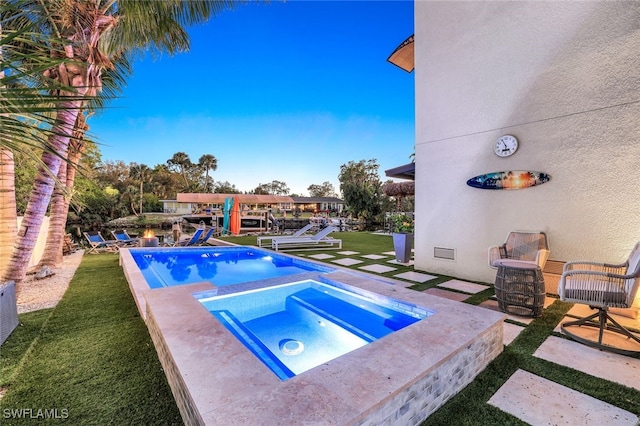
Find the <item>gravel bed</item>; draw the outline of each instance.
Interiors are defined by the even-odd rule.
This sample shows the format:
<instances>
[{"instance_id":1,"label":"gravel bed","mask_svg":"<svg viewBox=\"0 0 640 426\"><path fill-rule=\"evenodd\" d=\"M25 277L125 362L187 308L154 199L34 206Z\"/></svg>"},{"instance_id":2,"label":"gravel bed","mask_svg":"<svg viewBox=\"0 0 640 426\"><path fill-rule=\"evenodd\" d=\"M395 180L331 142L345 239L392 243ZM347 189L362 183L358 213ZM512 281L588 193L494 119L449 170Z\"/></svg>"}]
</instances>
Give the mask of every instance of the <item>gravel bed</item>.
<instances>
[{"instance_id":1,"label":"gravel bed","mask_svg":"<svg viewBox=\"0 0 640 426\"><path fill-rule=\"evenodd\" d=\"M63 296L83 257L84 250L78 250L70 255L64 256L63 263L51 269L54 274L43 279L36 279L35 274L27 275L26 279L16 287L17 307L19 314L43 309L55 307Z\"/></svg>"}]
</instances>

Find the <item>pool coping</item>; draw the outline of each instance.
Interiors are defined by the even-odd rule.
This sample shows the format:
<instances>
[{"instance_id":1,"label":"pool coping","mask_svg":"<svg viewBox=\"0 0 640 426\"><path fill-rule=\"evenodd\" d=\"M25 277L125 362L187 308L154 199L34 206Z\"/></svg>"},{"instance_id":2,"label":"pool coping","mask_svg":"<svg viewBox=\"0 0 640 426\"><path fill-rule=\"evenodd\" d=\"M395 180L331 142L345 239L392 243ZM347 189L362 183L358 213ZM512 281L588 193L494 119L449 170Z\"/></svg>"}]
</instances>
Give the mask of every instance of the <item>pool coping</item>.
<instances>
[{"instance_id":1,"label":"pool coping","mask_svg":"<svg viewBox=\"0 0 640 426\"><path fill-rule=\"evenodd\" d=\"M436 399L426 408L414 407L416 425L468 383L502 351L502 324L505 314L407 289L407 283L336 267L334 273L308 273L310 279L314 274L436 311L430 317L356 350L285 381L279 379L202 306L192 294L216 289L211 283L206 282L152 290L142 290L134 297L142 299L147 324L183 418L187 424L336 424L376 424L379 420L397 417L397 424L407 424L407 418L399 416L408 410L410 400L418 394L412 387L422 389L427 381L440 383L434 391ZM480 335L483 356L476 356L471 349ZM137 277L135 271L126 273L133 289ZM121 255L121 265L134 260L128 255Z\"/></svg>"}]
</instances>

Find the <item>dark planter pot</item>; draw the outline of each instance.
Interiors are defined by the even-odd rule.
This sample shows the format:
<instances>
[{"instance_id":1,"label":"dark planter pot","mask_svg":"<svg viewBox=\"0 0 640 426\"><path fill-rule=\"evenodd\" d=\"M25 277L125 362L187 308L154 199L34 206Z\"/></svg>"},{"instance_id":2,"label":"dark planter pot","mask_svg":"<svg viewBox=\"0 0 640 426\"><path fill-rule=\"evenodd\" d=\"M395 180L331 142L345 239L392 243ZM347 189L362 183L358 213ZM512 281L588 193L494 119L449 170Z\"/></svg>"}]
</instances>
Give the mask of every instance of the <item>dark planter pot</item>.
<instances>
[{"instance_id":1,"label":"dark planter pot","mask_svg":"<svg viewBox=\"0 0 640 426\"><path fill-rule=\"evenodd\" d=\"M392 233L396 258L396 261L403 263L409 263L411 259L411 251L413 247L414 239L414 233Z\"/></svg>"}]
</instances>

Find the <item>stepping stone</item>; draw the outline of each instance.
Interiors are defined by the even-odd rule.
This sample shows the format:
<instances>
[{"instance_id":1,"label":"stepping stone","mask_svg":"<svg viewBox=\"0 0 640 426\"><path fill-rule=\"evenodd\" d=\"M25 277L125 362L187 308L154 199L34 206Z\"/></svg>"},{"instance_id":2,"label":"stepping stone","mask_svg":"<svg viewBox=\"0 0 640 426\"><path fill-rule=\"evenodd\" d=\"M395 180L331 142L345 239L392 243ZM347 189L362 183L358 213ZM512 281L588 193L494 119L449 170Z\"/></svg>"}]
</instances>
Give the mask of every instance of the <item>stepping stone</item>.
<instances>
[{"instance_id":1,"label":"stepping stone","mask_svg":"<svg viewBox=\"0 0 640 426\"><path fill-rule=\"evenodd\" d=\"M437 285L441 287L452 289L460 291L467 293L475 294L480 292L489 288L489 286L473 283L454 279Z\"/></svg>"},{"instance_id":2,"label":"stepping stone","mask_svg":"<svg viewBox=\"0 0 640 426\"><path fill-rule=\"evenodd\" d=\"M351 251L340 251L342 252L337 252L337 254L348 256L351 255L359 254L359 252Z\"/></svg>"},{"instance_id":3,"label":"stepping stone","mask_svg":"<svg viewBox=\"0 0 640 426\"><path fill-rule=\"evenodd\" d=\"M335 257L334 255L326 254L314 254L312 255L308 255L308 257L316 259L321 260L327 259Z\"/></svg>"},{"instance_id":4,"label":"stepping stone","mask_svg":"<svg viewBox=\"0 0 640 426\"><path fill-rule=\"evenodd\" d=\"M412 271L407 271L393 276L395 277L421 283L437 278L436 276L431 275L423 273Z\"/></svg>"},{"instance_id":5,"label":"stepping stone","mask_svg":"<svg viewBox=\"0 0 640 426\"><path fill-rule=\"evenodd\" d=\"M503 312L499 308L498 301L494 299L488 299L478 305L481 307L499 312ZM511 313L506 313L508 319L521 323L526 324L530 323L535 319L532 317L521 316L510 314Z\"/></svg>"},{"instance_id":6,"label":"stepping stone","mask_svg":"<svg viewBox=\"0 0 640 426\"><path fill-rule=\"evenodd\" d=\"M368 255L364 255L361 257L373 260L377 260L387 258L388 256L374 254L370 254Z\"/></svg>"},{"instance_id":7,"label":"stepping stone","mask_svg":"<svg viewBox=\"0 0 640 426\"><path fill-rule=\"evenodd\" d=\"M545 300L543 306L545 309L547 308L554 303L557 299L552 297L545 296Z\"/></svg>"},{"instance_id":8,"label":"stepping stone","mask_svg":"<svg viewBox=\"0 0 640 426\"><path fill-rule=\"evenodd\" d=\"M372 265L370 265L359 267L357 268L360 269L365 270L371 272L379 273L383 273L395 270L397 269L395 268L383 265L375 264Z\"/></svg>"},{"instance_id":9,"label":"stepping stone","mask_svg":"<svg viewBox=\"0 0 640 426\"><path fill-rule=\"evenodd\" d=\"M447 299L461 302L465 300L471 296L454 292L445 290L438 288L430 288L422 292L439 297L442 297Z\"/></svg>"},{"instance_id":10,"label":"stepping stone","mask_svg":"<svg viewBox=\"0 0 640 426\"><path fill-rule=\"evenodd\" d=\"M640 344L630 339L625 336L605 328L603 335L603 342L608 345L631 351L640 351ZM595 327L571 327L570 331L585 339L593 341L598 341L599 337L599 329ZM630 327L634 329L640 328L640 321L634 320L630 318L615 315L614 319L624 326ZM563 334L561 327L562 324L568 321L574 321L577 319L566 315L554 329L555 332ZM582 307L587 308L582 316L586 316L595 311L591 311L586 305ZM631 333L640 338L640 333ZM569 312L573 310L572 308Z\"/></svg>"},{"instance_id":11,"label":"stepping stone","mask_svg":"<svg viewBox=\"0 0 640 426\"><path fill-rule=\"evenodd\" d=\"M571 368L607 380L640 390L640 359L599 350L582 344L578 342L550 335L540 346L533 355L539 358Z\"/></svg>"},{"instance_id":12,"label":"stepping stone","mask_svg":"<svg viewBox=\"0 0 640 426\"><path fill-rule=\"evenodd\" d=\"M639 417L632 413L612 405L530 373L523 370L517 370L489 400L488 403L512 415L529 424L536 425L565 425L570 426L592 424L605 424L609 426L636 425Z\"/></svg>"},{"instance_id":13,"label":"stepping stone","mask_svg":"<svg viewBox=\"0 0 640 426\"><path fill-rule=\"evenodd\" d=\"M404 266L412 266L414 263L414 261L412 260L407 263L398 262L396 259L394 259L387 262L389 263Z\"/></svg>"},{"instance_id":14,"label":"stepping stone","mask_svg":"<svg viewBox=\"0 0 640 426\"><path fill-rule=\"evenodd\" d=\"M640 329L640 319L635 319L628 316L616 314L613 308L609 312L616 321L623 326L629 328L636 329ZM587 316L597 311L596 309L592 309L587 305L579 304L575 304L567 313L567 315L573 316L578 318Z\"/></svg>"},{"instance_id":15,"label":"stepping stone","mask_svg":"<svg viewBox=\"0 0 640 426\"><path fill-rule=\"evenodd\" d=\"M508 345L513 342L514 339L526 328L521 326L505 322L503 325L503 341L504 345Z\"/></svg>"},{"instance_id":16,"label":"stepping stone","mask_svg":"<svg viewBox=\"0 0 640 426\"><path fill-rule=\"evenodd\" d=\"M361 263L364 261L349 258L345 258L341 259L338 259L330 261L344 266L349 266Z\"/></svg>"},{"instance_id":17,"label":"stepping stone","mask_svg":"<svg viewBox=\"0 0 640 426\"><path fill-rule=\"evenodd\" d=\"M384 252L381 254L385 255L390 256L395 256L395 251L389 251L388 252Z\"/></svg>"}]
</instances>

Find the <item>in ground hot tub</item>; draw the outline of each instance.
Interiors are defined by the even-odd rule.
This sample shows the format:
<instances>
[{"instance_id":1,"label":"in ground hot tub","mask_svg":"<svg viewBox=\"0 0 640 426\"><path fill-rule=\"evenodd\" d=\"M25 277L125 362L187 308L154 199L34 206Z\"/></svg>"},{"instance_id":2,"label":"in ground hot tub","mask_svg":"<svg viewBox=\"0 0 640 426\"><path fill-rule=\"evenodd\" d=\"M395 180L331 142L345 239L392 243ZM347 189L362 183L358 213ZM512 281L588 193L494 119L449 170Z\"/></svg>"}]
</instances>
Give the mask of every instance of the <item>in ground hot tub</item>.
<instances>
[{"instance_id":1,"label":"in ground hot tub","mask_svg":"<svg viewBox=\"0 0 640 426\"><path fill-rule=\"evenodd\" d=\"M282 380L292 377L368 344L385 336L428 317L432 312L424 308L404 303L339 283L323 283L313 280L304 281L220 296L209 297L207 293L195 294L196 298L238 339Z\"/></svg>"}]
</instances>

